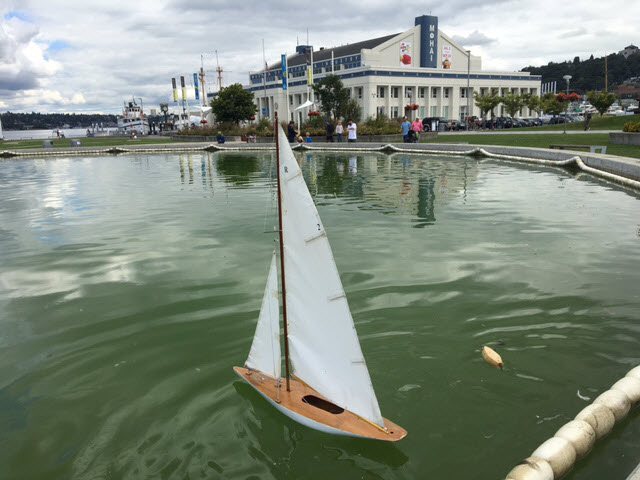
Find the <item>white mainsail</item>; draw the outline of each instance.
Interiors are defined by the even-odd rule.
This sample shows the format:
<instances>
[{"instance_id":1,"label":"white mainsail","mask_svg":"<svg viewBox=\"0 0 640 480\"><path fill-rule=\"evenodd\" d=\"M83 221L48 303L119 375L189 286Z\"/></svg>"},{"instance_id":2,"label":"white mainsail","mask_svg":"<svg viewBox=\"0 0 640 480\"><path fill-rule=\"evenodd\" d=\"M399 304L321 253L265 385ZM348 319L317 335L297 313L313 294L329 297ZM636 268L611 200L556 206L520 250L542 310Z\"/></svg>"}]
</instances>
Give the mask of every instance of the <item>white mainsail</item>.
<instances>
[{"instance_id":1,"label":"white mainsail","mask_svg":"<svg viewBox=\"0 0 640 480\"><path fill-rule=\"evenodd\" d=\"M249 368L260 371L275 378L281 378L281 360L280 339L279 304L276 261L276 254L274 250L271 262L258 321L252 345L245 365Z\"/></svg>"},{"instance_id":2,"label":"white mainsail","mask_svg":"<svg viewBox=\"0 0 640 480\"><path fill-rule=\"evenodd\" d=\"M361 349L351 314L331 249L322 223L298 165L283 130L278 128L280 151L280 165L282 220L286 284L289 350L295 375L335 404L383 427L384 423Z\"/></svg>"}]
</instances>

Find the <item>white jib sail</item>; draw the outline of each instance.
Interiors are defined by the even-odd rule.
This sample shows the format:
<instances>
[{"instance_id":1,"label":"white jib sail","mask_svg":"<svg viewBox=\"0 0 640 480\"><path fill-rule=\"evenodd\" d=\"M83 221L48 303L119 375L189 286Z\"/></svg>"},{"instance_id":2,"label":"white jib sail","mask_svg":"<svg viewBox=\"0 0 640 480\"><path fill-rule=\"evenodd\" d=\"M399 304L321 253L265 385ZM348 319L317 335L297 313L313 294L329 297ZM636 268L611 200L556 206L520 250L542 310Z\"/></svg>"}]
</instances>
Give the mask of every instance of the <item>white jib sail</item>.
<instances>
[{"instance_id":1,"label":"white jib sail","mask_svg":"<svg viewBox=\"0 0 640 480\"><path fill-rule=\"evenodd\" d=\"M286 284L289 348L295 375L335 404L384 427L384 423L361 349L346 297L325 231L300 169L282 129L278 128L280 151L280 165L282 220Z\"/></svg>"},{"instance_id":2,"label":"white jib sail","mask_svg":"<svg viewBox=\"0 0 640 480\"><path fill-rule=\"evenodd\" d=\"M257 325L252 345L245 365L249 368L260 371L275 378L281 378L281 364L279 306L276 259L276 254L274 250L271 262Z\"/></svg>"}]
</instances>

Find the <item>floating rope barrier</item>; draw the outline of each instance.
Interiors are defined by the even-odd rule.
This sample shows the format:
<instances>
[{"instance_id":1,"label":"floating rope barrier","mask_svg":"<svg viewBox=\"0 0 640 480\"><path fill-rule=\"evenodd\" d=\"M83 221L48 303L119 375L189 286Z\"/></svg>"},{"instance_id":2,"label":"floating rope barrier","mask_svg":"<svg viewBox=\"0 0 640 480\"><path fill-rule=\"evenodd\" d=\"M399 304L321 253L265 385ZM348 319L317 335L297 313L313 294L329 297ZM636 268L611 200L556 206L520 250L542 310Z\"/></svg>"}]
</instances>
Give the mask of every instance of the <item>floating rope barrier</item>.
<instances>
[{"instance_id":1,"label":"floating rope barrier","mask_svg":"<svg viewBox=\"0 0 640 480\"><path fill-rule=\"evenodd\" d=\"M566 474L573 466L577 460L589 452L597 440L609 433L615 424L619 422L629 413L630 409L640 404L640 365L627 372L625 377L618 381L609 389L596 398L593 403L585 408L571 421L558 430L553 437L541 444L535 451L507 474L506 480L557 480Z\"/></svg>"},{"instance_id":2,"label":"floating rope barrier","mask_svg":"<svg viewBox=\"0 0 640 480\"><path fill-rule=\"evenodd\" d=\"M306 144L297 144L291 148L297 151L338 152L346 153L353 152L399 153L416 154L466 156L482 157L552 166L568 167L574 165L586 172L627 187L640 190L640 181L605 171L586 165L581 157L577 155L564 160L551 160L515 155L498 154L490 152L480 146L476 146L468 150L446 150L422 148L404 148L391 144L369 147L360 145L352 147L348 144L344 146L335 146L328 144L317 147ZM260 145L250 144L239 146L225 146L218 144L190 146L179 145L170 147L159 147L155 146L130 148L122 147L113 147L101 149L45 150L24 152L7 150L0 152L0 158L39 156L68 156L140 153L184 153L205 151L209 152L262 151L274 150L275 146L271 144Z\"/></svg>"}]
</instances>

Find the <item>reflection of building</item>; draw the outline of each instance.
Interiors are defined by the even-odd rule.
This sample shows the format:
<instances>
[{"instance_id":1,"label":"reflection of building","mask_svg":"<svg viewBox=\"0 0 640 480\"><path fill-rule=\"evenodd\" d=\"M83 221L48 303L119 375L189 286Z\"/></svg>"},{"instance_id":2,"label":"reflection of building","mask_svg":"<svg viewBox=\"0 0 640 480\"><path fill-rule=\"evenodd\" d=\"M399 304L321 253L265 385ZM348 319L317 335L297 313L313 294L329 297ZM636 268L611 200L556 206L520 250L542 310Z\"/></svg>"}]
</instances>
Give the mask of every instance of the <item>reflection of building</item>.
<instances>
[{"instance_id":1,"label":"reflection of building","mask_svg":"<svg viewBox=\"0 0 640 480\"><path fill-rule=\"evenodd\" d=\"M269 116L272 120L276 105L280 118L286 118L288 105L290 118L295 121L305 121L310 108L295 109L307 101L307 71L313 57L313 80L317 81L332 73L340 76L351 97L357 99L363 110L363 117L374 116L380 112L392 117L399 117L412 112L420 117L430 116L456 119L466 115L469 95L472 114L480 116L480 112L474 104L472 95L474 91L484 95L495 89L501 96L511 92L540 94L541 78L526 72L497 72L481 71L481 57L473 55L438 29L438 18L431 16L416 17L414 27L404 32L332 48L322 48L315 50L310 46L297 46L295 55L288 56L288 90L282 90L282 71L280 62L272 65L265 71L251 72L247 89L255 93L259 117ZM535 115L524 108L522 116ZM417 105L417 110L406 109L411 104ZM467 93L468 62L470 89Z\"/></svg>"},{"instance_id":2,"label":"reflection of building","mask_svg":"<svg viewBox=\"0 0 640 480\"><path fill-rule=\"evenodd\" d=\"M416 226L424 226L436 221L437 208L452 199L464 196L468 187L475 182L478 174L478 165L476 161L464 158L443 160L403 154L394 154L390 156L371 154L351 156L328 154L316 154L312 161L301 156L299 160L308 184L313 185L314 195L334 195L351 197L365 200L359 206L366 209L373 208L381 210L388 214L397 214L416 217ZM317 169L319 174L315 179L313 169Z\"/></svg>"}]
</instances>

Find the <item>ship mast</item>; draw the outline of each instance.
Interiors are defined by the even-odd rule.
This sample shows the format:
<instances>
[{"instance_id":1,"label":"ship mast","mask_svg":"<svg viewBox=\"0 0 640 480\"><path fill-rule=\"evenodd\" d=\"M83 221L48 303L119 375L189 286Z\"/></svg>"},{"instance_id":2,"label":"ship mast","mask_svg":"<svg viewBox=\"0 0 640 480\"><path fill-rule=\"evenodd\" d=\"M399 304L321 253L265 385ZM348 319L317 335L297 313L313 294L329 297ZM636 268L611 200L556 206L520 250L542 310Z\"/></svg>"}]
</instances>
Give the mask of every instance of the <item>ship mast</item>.
<instances>
[{"instance_id":1,"label":"ship mast","mask_svg":"<svg viewBox=\"0 0 640 480\"><path fill-rule=\"evenodd\" d=\"M290 391L289 353L287 315L286 288L284 258L284 246L282 220L281 191L280 166L279 133L278 115L275 111L275 126L276 156L277 178L278 215L279 229L280 260L283 308L284 336L285 358L286 384L287 391Z\"/></svg>"}]
</instances>

